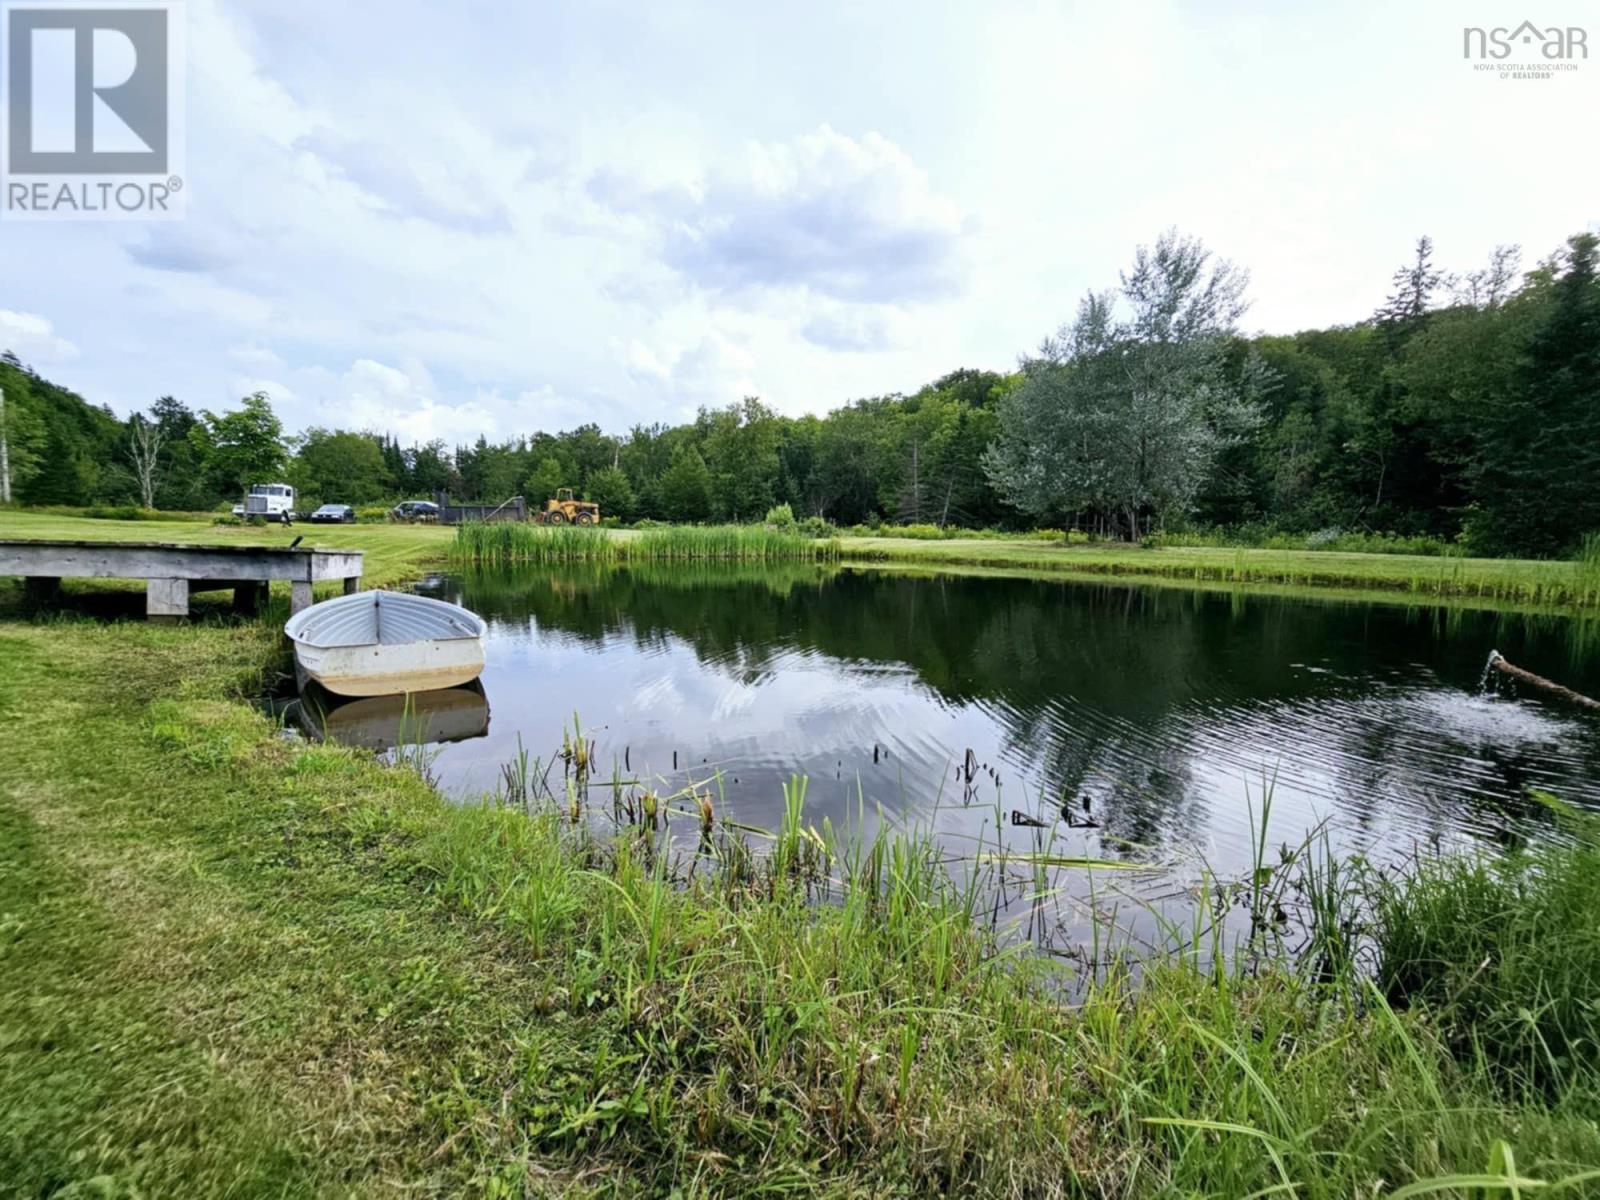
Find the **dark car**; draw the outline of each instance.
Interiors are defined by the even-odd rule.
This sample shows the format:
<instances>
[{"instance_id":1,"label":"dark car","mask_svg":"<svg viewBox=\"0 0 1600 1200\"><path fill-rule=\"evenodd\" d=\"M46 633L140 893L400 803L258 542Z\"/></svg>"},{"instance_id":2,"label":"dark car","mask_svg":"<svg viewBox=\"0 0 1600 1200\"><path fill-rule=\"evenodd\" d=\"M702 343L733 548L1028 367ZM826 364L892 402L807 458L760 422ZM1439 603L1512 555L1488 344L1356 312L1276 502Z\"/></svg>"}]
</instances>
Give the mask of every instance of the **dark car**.
<instances>
[{"instance_id":1,"label":"dark car","mask_svg":"<svg viewBox=\"0 0 1600 1200\"><path fill-rule=\"evenodd\" d=\"M391 511L391 515L394 519L406 521L436 521L440 514L440 506L433 502L422 500L408 500L396 505Z\"/></svg>"},{"instance_id":2,"label":"dark car","mask_svg":"<svg viewBox=\"0 0 1600 1200\"><path fill-rule=\"evenodd\" d=\"M354 523L356 519L356 514L353 506L341 504L325 504L314 511L308 519L313 523Z\"/></svg>"}]
</instances>

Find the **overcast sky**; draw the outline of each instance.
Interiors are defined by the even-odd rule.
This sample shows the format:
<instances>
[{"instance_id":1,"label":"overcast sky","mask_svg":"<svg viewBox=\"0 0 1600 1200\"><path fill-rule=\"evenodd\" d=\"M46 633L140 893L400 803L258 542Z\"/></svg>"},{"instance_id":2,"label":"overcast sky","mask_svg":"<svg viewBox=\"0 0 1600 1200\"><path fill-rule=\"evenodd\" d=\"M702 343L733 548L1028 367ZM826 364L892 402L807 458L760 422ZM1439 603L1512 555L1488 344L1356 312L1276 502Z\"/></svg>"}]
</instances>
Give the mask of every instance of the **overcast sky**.
<instances>
[{"instance_id":1,"label":"overcast sky","mask_svg":"<svg viewBox=\"0 0 1600 1200\"><path fill-rule=\"evenodd\" d=\"M1472 268L1499 242L1522 243L1531 262L1600 220L1600 7L1592 3L1004 3L685 3L188 1L188 219L170 223L0 224L0 340L46 375L126 414L165 393L214 409L263 388L292 430L315 424L390 430L408 439L498 437L596 420L612 432L757 394L786 413L821 412L855 397L910 390L958 366L1005 369L1071 312L1084 289L1112 284L1136 244L1175 224L1251 272L1249 328L1278 332L1364 318L1419 233L1433 236L1442 266ZM1501 80L1462 61L1462 25L1515 23L1588 24L1593 58L1552 81Z\"/></svg>"}]
</instances>

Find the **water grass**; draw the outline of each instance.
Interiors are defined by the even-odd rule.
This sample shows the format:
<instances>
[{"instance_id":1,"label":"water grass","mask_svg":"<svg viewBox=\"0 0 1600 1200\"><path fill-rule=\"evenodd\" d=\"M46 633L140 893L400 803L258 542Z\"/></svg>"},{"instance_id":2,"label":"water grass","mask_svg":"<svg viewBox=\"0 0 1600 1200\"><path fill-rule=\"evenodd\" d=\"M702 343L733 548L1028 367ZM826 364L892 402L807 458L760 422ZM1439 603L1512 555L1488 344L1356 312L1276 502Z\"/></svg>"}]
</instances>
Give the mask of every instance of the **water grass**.
<instances>
[{"instance_id":1,"label":"water grass","mask_svg":"<svg viewBox=\"0 0 1600 1200\"><path fill-rule=\"evenodd\" d=\"M832 561L840 555L837 540L814 539L792 532L757 526L669 526L623 535L592 527L542 526L508 522L463 524L457 527L452 556L457 563L490 565L520 563L733 562Z\"/></svg>"},{"instance_id":2,"label":"water grass","mask_svg":"<svg viewBox=\"0 0 1600 1200\"><path fill-rule=\"evenodd\" d=\"M583 1109L543 1127L562 1146L582 1145L592 1122L611 1153L658 1187L710 1154L719 1162L766 1164L740 1187L711 1167L714 1189L1066 1195L1448 1195L1470 1178L1480 1188L1577 1189L1595 1177L1600 1141L1591 1123L1535 1097L1488 1101L1481 1069L1458 1058L1430 1021L1393 1008L1346 954L1310 957L1316 969L1294 969L1274 959L1196 954L1215 935L1203 920L1175 951L1133 960L1119 951L1064 1004L1050 963L1008 946L979 920L981 876L953 874L938 842L914 831L881 829L868 840L807 822L804 780L791 780L770 846L758 856L724 830L706 873L675 875L651 830L612 841L564 820L557 806L533 814L480 806L421 852L448 898L578 965L573 992L606 991L619 1028L607 1052L630 1062L632 1118ZM1348 878L1321 861L1304 903L1342 928L1348 924ZM1267 912L1297 886L1258 869L1237 902ZM1195 897L1198 914L1232 902L1231 893L1207 886ZM825 904L815 903L818 872L832 881Z\"/></svg>"},{"instance_id":3,"label":"water grass","mask_svg":"<svg viewBox=\"0 0 1600 1200\"><path fill-rule=\"evenodd\" d=\"M1600 532L1586 534L1576 557L1577 573L1577 586L1586 595L1600 596Z\"/></svg>"}]
</instances>

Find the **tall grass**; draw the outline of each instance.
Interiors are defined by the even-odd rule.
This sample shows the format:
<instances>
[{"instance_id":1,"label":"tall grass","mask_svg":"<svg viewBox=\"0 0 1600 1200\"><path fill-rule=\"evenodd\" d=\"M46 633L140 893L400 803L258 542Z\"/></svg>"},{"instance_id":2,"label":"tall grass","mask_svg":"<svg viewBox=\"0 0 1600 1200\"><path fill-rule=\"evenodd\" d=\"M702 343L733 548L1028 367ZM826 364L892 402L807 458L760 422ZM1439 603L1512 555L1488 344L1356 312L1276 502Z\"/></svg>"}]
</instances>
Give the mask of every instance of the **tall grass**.
<instances>
[{"instance_id":1,"label":"tall grass","mask_svg":"<svg viewBox=\"0 0 1600 1200\"><path fill-rule=\"evenodd\" d=\"M1463 546L1438 537L1423 535L1404 535L1387 532L1351 531L1330 527L1307 533L1291 533L1248 523L1243 525L1160 531L1151 536L1152 543L1165 547L1244 547L1258 549L1293 550L1441 557L1464 554Z\"/></svg>"},{"instance_id":2,"label":"tall grass","mask_svg":"<svg viewBox=\"0 0 1600 1200\"><path fill-rule=\"evenodd\" d=\"M800 560L825 561L838 558L838 543L832 539L812 539L801 534L759 526L674 526L646 530L627 544L627 557L637 560L709 560L754 561Z\"/></svg>"},{"instance_id":3,"label":"tall grass","mask_svg":"<svg viewBox=\"0 0 1600 1200\"><path fill-rule=\"evenodd\" d=\"M1576 557L1578 578L1578 584L1590 597L1600 597L1600 532L1586 534Z\"/></svg>"},{"instance_id":4,"label":"tall grass","mask_svg":"<svg viewBox=\"0 0 1600 1200\"><path fill-rule=\"evenodd\" d=\"M721 824L688 874L674 868L651 816L607 839L554 803L535 811L481 806L442 828L419 851L443 894L557 960L569 1022L601 996L609 1016L584 1044L584 1086L613 1107L570 1102L533 1126L546 1151L585 1157L594 1147L655 1189L693 1169L712 1192L745 1186L802 1193L1332 1197L1444 1194L1471 1177L1479 1187L1567 1185L1574 1196L1600 1154L1595 1125L1537 1100L1489 1100L1479 1068L1453 1064L1450 1044L1429 1022L1393 1008L1343 954L1325 971L1297 971L1243 957L1201 961L1187 949L1144 959L1136 973L1118 956L1063 1004L1055 967L1003 943L974 915L984 912L978 875L955 873L932 837L883 829L870 839L807 822L803 780L787 786L782 821L761 857ZM1222 890L1197 897L1200 913L1231 902ZM1345 892L1324 867L1312 891ZM1346 926L1346 904L1311 898ZM1582 981L1565 973L1547 977L1552 991ZM814 903L819 874L828 881L828 902ZM1518 992L1531 1001L1538 987L1530 977Z\"/></svg>"},{"instance_id":5,"label":"tall grass","mask_svg":"<svg viewBox=\"0 0 1600 1200\"><path fill-rule=\"evenodd\" d=\"M541 526L511 522L467 522L457 526L452 553L453 560L465 563L496 564L520 562L545 563L570 562L614 562L621 558L621 542L605 530L590 526Z\"/></svg>"},{"instance_id":6,"label":"tall grass","mask_svg":"<svg viewBox=\"0 0 1600 1200\"><path fill-rule=\"evenodd\" d=\"M1495 859L1430 859L1381 889L1377 906L1378 982L1391 1003L1423 1010L1458 1057L1492 1077L1503 1092L1517 1097L1572 1103L1593 1116L1600 1116L1600 818L1564 807L1547 797L1565 837Z\"/></svg>"},{"instance_id":7,"label":"tall grass","mask_svg":"<svg viewBox=\"0 0 1600 1200\"><path fill-rule=\"evenodd\" d=\"M717 561L740 562L791 561L830 561L838 558L838 543L833 539L813 539L800 534L758 526L674 526L649 529L625 538L594 527L550 527L507 522L461 524L457 529L452 555L457 562L479 564L584 562Z\"/></svg>"}]
</instances>

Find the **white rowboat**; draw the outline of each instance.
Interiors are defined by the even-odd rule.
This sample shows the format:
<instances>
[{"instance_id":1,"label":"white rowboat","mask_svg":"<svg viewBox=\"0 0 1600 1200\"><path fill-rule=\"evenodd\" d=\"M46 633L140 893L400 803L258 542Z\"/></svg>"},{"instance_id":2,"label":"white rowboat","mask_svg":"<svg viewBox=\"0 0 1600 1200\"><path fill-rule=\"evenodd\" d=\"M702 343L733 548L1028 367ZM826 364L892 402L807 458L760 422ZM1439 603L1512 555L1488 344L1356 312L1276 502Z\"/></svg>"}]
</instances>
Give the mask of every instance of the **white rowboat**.
<instances>
[{"instance_id":1,"label":"white rowboat","mask_svg":"<svg viewBox=\"0 0 1600 1200\"><path fill-rule=\"evenodd\" d=\"M368 591L331 599L312 605L289 619L284 630L294 644L297 672L341 696L374 696L418 692L460 686L477 678L484 665L483 639L487 627L480 617L461 607L435 599L387 591Z\"/></svg>"}]
</instances>

